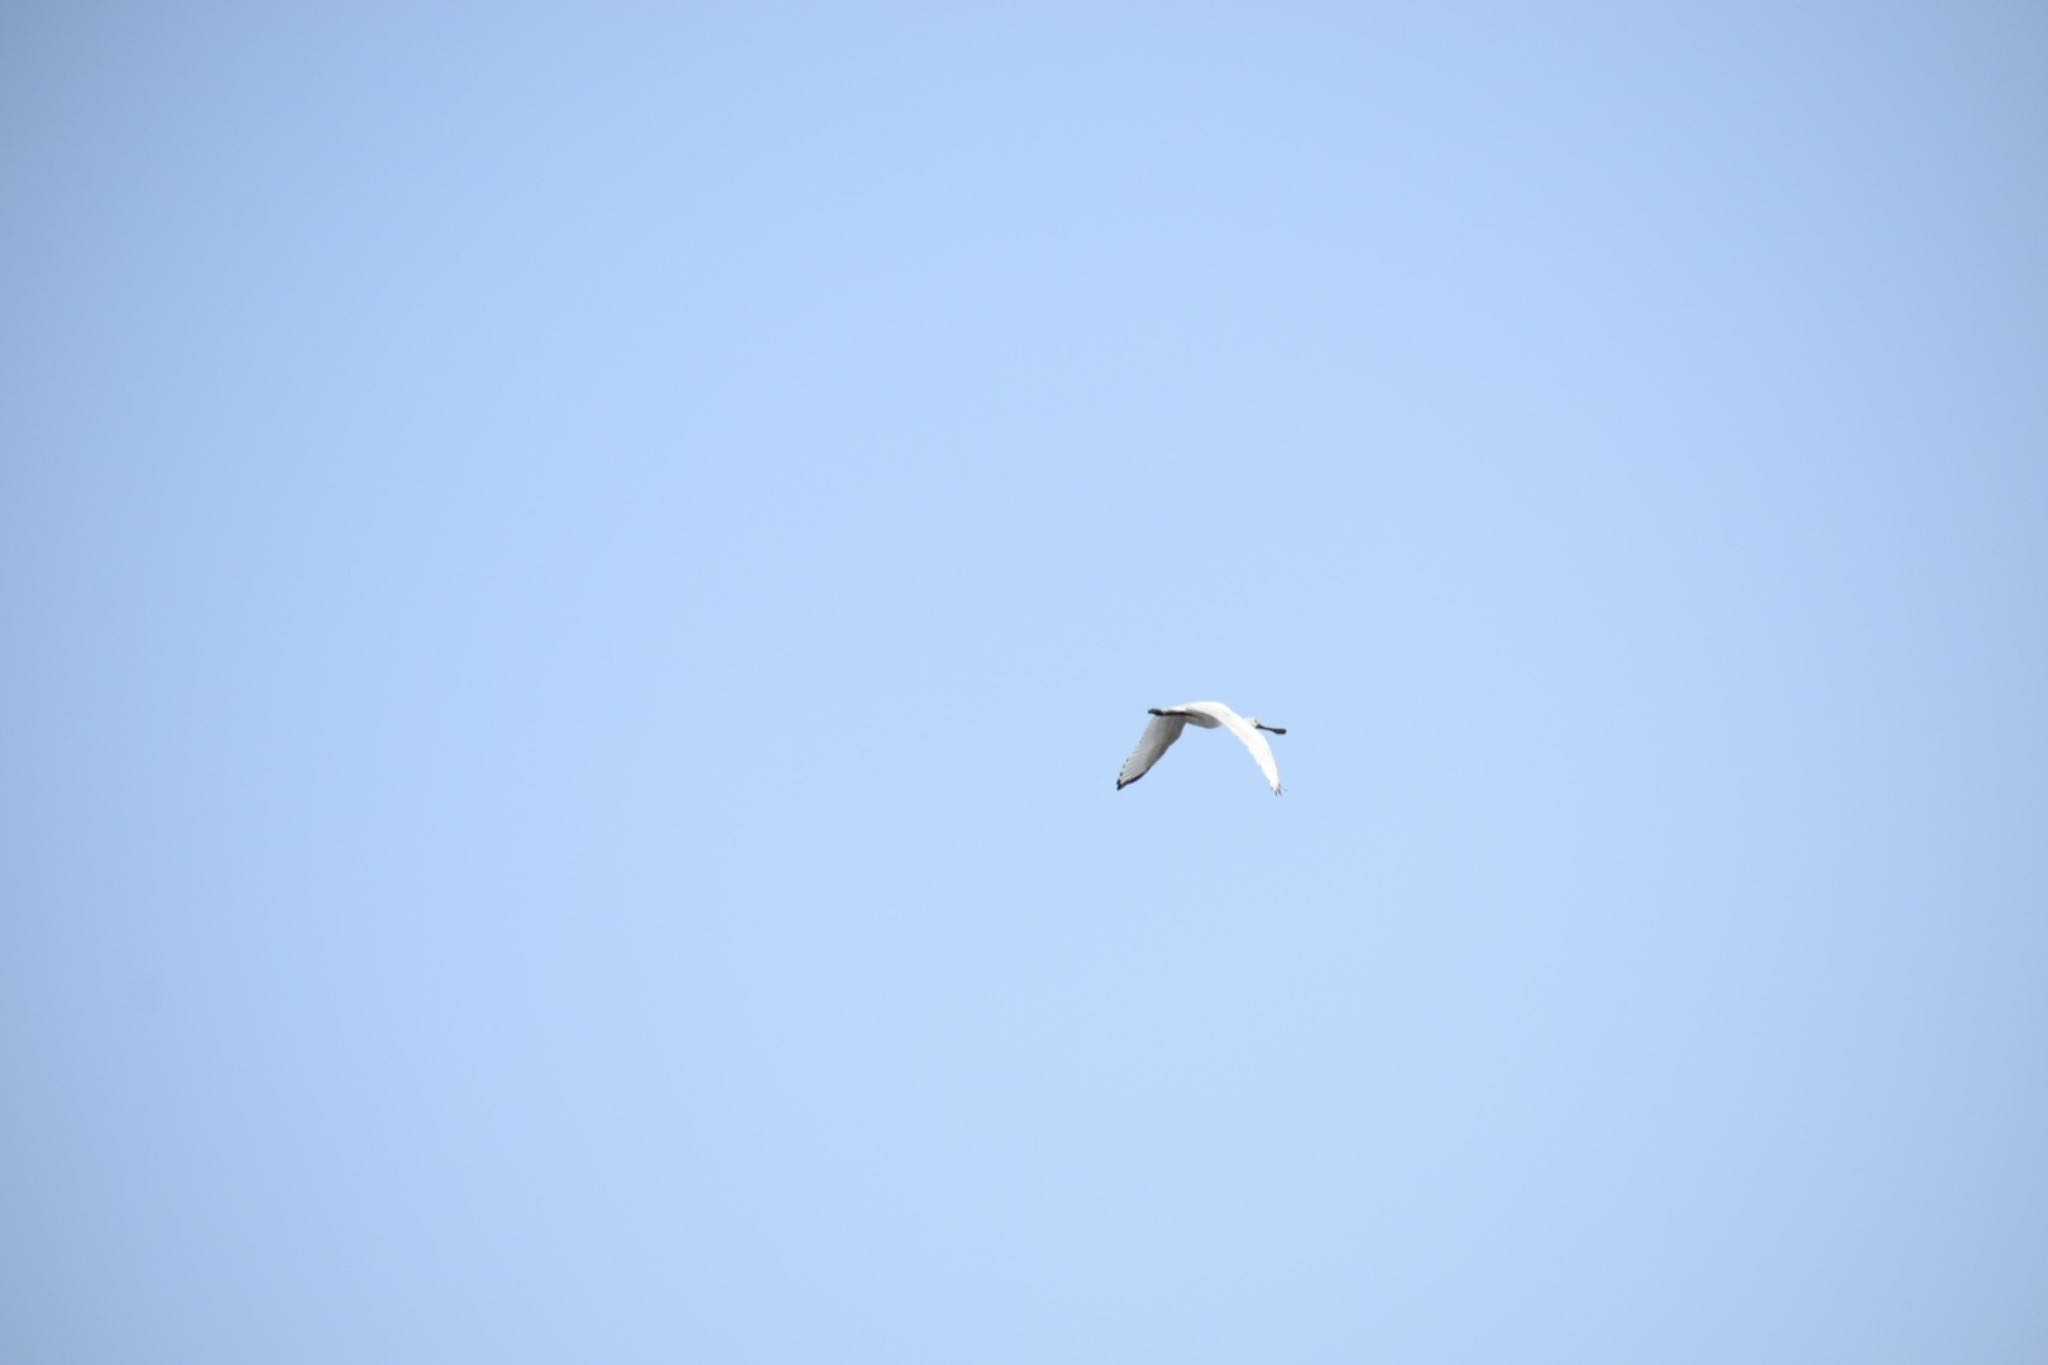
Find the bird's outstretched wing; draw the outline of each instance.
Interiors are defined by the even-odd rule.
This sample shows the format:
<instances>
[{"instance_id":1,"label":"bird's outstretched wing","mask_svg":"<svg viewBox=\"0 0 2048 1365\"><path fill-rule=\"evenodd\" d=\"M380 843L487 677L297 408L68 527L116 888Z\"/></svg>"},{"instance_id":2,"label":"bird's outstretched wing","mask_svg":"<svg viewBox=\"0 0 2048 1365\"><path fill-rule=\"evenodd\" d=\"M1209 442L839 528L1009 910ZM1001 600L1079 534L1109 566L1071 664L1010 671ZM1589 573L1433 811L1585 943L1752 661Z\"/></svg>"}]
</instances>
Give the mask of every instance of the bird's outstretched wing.
<instances>
[{"instance_id":1,"label":"bird's outstretched wing","mask_svg":"<svg viewBox=\"0 0 2048 1365\"><path fill-rule=\"evenodd\" d=\"M1196 711L1213 718L1224 726L1246 746L1265 777L1272 792L1277 795L1283 790L1272 748L1264 736L1250 721L1222 703L1210 702L1189 703L1179 710Z\"/></svg>"},{"instance_id":2,"label":"bird's outstretched wing","mask_svg":"<svg viewBox=\"0 0 2048 1365\"><path fill-rule=\"evenodd\" d=\"M1185 717L1173 715L1154 716L1146 727L1137 745L1125 762L1116 782L1118 790L1144 776L1173 743L1179 738L1187 723Z\"/></svg>"}]
</instances>

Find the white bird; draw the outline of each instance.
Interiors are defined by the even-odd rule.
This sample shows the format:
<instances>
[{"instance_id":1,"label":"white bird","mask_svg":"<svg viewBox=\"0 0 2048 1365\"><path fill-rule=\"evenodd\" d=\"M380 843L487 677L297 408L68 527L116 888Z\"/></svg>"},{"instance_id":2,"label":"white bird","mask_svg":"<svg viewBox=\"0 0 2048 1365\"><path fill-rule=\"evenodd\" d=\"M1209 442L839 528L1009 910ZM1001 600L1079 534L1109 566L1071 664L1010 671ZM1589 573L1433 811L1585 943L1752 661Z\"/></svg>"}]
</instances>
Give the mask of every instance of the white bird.
<instances>
[{"instance_id":1,"label":"white bird","mask_svg":"<svg viewBox=\"0 0 2048 1365\"><path fill-rule=\"evenodd\" d=\"M1228 728L1249 750L1275 795L1281 794L1282 786L1271 747L1261 731L1285 735L1286 729L1262 724L1255 718L1243 717L1221 702L1203 701L1170 708L1150 708L1152 718L1120 773L1116 785L1119 790L1143 777L1191 723L1204 729Z\"/></svg>"}]
</instances>

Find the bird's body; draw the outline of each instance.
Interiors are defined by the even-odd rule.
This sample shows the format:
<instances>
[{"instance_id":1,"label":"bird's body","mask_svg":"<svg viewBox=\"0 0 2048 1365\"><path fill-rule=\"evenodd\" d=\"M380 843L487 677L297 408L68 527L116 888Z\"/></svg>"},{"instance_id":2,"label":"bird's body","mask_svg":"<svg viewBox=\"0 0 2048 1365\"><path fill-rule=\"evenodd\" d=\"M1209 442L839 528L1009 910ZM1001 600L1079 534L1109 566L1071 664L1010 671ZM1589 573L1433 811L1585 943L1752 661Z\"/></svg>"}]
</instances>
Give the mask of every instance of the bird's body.
<instances>
[{"instance_id":1,"label":"bird's body","mask_svg":"<svg viewBox=\"0 0 2048 1365\"><path fill-rule=\"evenodd\" d=\"M1254 718L1241 716L1221 701L1191 702L1177 707L1150 709L1152 718L1119 775L1116 786L1119 790L1143 777L1191 723L1203 729L1227 728L1247 747L1275 795L1283 791L1272 750L1262 731L1285 735L1285 729L1263 725Z\"/></svg>"}]
</instances>

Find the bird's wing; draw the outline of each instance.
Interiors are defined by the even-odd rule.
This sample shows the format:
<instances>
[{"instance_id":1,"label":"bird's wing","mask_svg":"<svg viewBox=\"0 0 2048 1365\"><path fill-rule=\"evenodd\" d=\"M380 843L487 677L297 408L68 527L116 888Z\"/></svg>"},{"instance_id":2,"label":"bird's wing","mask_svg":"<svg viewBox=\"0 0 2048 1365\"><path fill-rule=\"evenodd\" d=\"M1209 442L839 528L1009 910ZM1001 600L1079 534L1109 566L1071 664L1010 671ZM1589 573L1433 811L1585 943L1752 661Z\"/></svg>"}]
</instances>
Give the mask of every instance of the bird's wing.
<instances>
[{"instance_id":1,"label":"bird's wing","mask_svg":"<svg viewBox=\"0 0 2048 1365\"><path fill-rule=\"evenodd\" d=\"M1227 706L1216 702L1189 703L1181 709L1195 711L1211 716L1229 730L1246 746L1265 777L1273 793L1281 794L1282 785L1270 745L1263 734L1249 721Z\"/></svg>"},{"instance_id":2,"label":"bird's wing","mask_svg":"<svg viewBox=\"0 0 2048 1365\"><path fill-rule=\"evenodd\" d=\"M1154 716L1142 734L1139 742L1124 764L1116 783L1118 790L1144 776L1181 734L1186 724L1185 717L1170 715Z\"/></svg>"}]
</instances>

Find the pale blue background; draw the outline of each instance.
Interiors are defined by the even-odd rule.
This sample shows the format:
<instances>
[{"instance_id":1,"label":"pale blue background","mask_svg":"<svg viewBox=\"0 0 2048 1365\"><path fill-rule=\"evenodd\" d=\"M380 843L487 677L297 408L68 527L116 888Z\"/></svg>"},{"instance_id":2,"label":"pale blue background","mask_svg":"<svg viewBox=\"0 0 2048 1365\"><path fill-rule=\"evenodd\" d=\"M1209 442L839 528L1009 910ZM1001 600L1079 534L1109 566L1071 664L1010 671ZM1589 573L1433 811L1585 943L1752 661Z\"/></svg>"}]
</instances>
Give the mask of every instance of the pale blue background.
<instances>
[{"instance_id":1,"label":"pale blue background","mask_svg":"<svg viewBox=\"0 0 2048 1365\"><path fill-rule=\"evenodd\" d=\"M2040 1362L2048 1353L2048 16L2034 4L1767 5L1522 7L10 6L0 21L0 393L5 629L0 1040L0 1356L11 1362ZM1228 737L1195 733L1136 788L1111 785L1151 706L1215 697L1286 726L1279 801Z\"/></svg>"}]
</instances>

